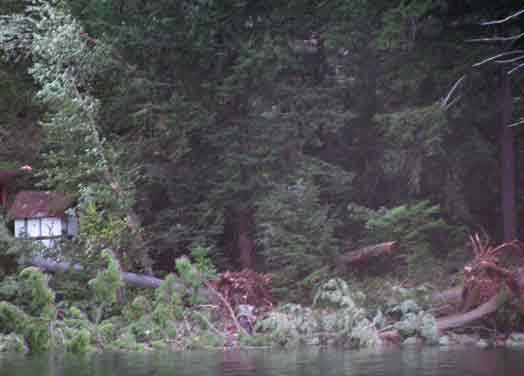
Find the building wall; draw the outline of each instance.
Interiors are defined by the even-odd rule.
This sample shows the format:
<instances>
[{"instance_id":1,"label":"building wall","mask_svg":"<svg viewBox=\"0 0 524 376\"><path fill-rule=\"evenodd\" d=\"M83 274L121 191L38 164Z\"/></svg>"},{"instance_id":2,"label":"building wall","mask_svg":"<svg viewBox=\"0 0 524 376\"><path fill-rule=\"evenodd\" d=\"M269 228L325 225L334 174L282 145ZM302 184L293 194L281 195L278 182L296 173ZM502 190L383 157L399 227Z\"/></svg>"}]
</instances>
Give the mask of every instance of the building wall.
<instances>
[{"instance_id":1,"label":"building wall","mask_svg":"<svg viewBox=\"0 0 524 376\"><path fill-rule=\"evenodd\" d=\"M73 236L77 234L78 226L78 221L75 215L70 215L65 218L47 217L40 218L18 219L14 221L14 231L15 237L21 237L34 238L43 245L49 248L53 247L60 238L66 235L69 236Z\"/></svg>"}]
</instances>

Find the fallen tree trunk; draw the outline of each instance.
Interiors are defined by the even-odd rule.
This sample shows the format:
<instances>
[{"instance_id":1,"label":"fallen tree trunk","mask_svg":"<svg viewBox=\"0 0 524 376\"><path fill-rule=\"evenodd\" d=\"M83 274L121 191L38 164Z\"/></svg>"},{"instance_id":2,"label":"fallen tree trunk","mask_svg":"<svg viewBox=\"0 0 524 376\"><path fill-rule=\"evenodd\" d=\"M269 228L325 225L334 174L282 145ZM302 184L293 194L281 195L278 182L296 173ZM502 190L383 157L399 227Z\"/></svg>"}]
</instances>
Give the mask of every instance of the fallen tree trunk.
<instances>
[{"instance_id":1,"label":"fallen tree trunk","mask_svg":"<svg viewBox=\"0 0 524 376\"><path fill-rule=\"evenodd\" d=\"M344 267L349 265L362 263L366 262L370 259L382 256L391 254L395 250L395 246L396 242L391 242L381 243L353 250L346 252L337 258L337 264L340 267Z\"/></svg>"},{"instance_id":2,"label":"fallen tree trunk","mask_svg":"<svg viewBox=\"0 0 524 376\"><path fill-rule=\"evenodd\" d=\"M464 326L489 314L496 312L502 300L499 292L487 301L476 308L468 312L456 314L441 318L437 320L437 326L440 331ZM433 294L432 299L435 304L458 302L462 299L462 287L456 287L445 291ZM514 277L514 279L517 288L524 293L524 272L521 272Z\"/></svg>"},{"instance_id":3,"label":"fallen tree trunk","mask_svg":"<svg viewBox=\"0 0 524 376\"><path fill-rule=\"evenodd\" d=\"M500 296L497 294L487 301L476 308L466 313L453 315L437 320L437 326L440 332L441 331L454 328L461 327L469 323L479 319L487 315L495 312L499 307Z\"/></svg>"},{"instance_id":4,"label":"fallen tree trunk","mask_svg":"<svg viewBox=\"0 0 524 376\"><path fill-rule=\"evenodd\" d=\"M85 268L81 265L68 262L58 262L45 258L38 257L26 261L24 264L36 266L44 271L53 273L60 272L67 272L71 271L76 272L85 272ZM127 284L142 288L158 288L164 281L160 278L128 272L121 272L122 280ZM197 293L200 297L210 301L214 301L214 296L212 292L205 288L200 288ZM190 294L192 291L185 286L182 282L177 281L173 284L173 288L183 294Z\"/></svg>"},{"instance_id":5,"label":"fallen tree trunk","mask_svg":"<svg viewBox=\"0 0 524 376\"><path fill-rule=\"evenodd\" d=\"M442 292L437 292L432 294L431 299L434 304L452 303L459 302L462 298L462 294L463 288L462 286L458 286L453 288L446 290Z\"/></svg>"}]
</instances>

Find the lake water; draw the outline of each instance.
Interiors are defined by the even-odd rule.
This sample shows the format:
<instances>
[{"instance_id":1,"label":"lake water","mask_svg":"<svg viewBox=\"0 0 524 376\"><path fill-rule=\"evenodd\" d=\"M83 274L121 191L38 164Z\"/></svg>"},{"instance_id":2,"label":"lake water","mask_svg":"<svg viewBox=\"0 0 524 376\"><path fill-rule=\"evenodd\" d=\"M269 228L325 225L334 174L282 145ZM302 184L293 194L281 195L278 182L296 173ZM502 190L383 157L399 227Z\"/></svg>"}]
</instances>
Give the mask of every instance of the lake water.
<instances>
[{"instance_id":1,"label":"lake water","mask_svg":"<svg viewBox=\"0 0 524 376\"><path fill-rule=\"evenodd\" d=\"M279 351L242 351L210 352L194 351L183 353L162 353L140 354L106 353L81 356L51 354L30 356L0 354L0 376L7 376L209 376L213 375L236 376L281 376L296 375L305 376L380 375L483 376L524 376L524 351L504 350L452 349L427 348L419 349L413 348L405 350L394 349L381 351L352 351L313 350L293 352Z\"/></svg>"}]
</instances>

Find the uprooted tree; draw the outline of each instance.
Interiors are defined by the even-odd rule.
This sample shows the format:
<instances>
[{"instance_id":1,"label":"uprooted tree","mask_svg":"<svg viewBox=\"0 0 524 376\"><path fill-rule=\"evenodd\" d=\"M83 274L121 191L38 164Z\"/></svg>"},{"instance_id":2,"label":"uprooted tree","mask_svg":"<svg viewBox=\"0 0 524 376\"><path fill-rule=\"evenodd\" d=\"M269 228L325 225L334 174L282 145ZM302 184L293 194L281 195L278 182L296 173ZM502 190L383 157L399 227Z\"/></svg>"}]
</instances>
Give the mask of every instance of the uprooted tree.
<instances>
[{"instance_id":1,"label":"uprooted tree","mask_svg":"<svg viewBox=\"0 0 524 376\"><path fill-rule=\"evenodd\" d=\"M443 317L438 320L438 330L443 330L461 327L495 312L504 304L508 304L519 312L524 313L523 307L514 301L524 293L524 270L513 270L503 265L500 254L513 250L522 253L524 249L522 243L515 241L503 244L496 247L491 246L487 239L481 240L480 235L476 234L470 237L475 258L463 268L464 279L464 285L443 292L435 293L432 298L435 304L442 309L449 307L457 312Z\"/></svg>"}]
</instances>

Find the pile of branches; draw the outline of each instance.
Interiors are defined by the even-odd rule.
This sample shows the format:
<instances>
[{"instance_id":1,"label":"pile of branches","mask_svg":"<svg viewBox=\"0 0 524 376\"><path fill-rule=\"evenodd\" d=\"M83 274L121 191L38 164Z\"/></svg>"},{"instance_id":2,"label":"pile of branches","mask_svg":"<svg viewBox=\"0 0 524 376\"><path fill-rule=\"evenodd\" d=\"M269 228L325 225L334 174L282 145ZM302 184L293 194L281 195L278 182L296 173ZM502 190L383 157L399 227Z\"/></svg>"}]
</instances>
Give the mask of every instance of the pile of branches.
<instances>
[{"instance_id":1,"label":"pile of branches","mask_svg":"<svg viewBox=\"0 0 524 376\"><path fill-rule=\"evenodd\" d=\"M522 252L524 248L523 244L518 241L508 242L495 247L490 244L489 239L482 240L477 233L470 238L475 258L463 268L464 282L463 286L435 294L432 299L437 303L449 305L458 303L458 312L439 319L438 324L439 329L443 330L460 327L496 312L502 301L512 304L513 298L520 297L524 292L524 272L505 266L501 258L502 254L507 251L514 250ZM515 306L513 308L524 313L521 307Z\"/></svg>"},{"instance_id":2,"label":"pile of branches","mask_svg":"<svg viewBox=\"0 0 524 376\"><path fill-rule=\"evenodd\" d=\"M271 278L266 275L260 274L248 269L238 272L232 272L228 271L220 274L218 278L210 284L211 286L222 295L229 305L234 308L240 305L249 305L255 307L260 312L269 310L275 305L276 301L271 293Z\"/></svg>"}]
</instances>

